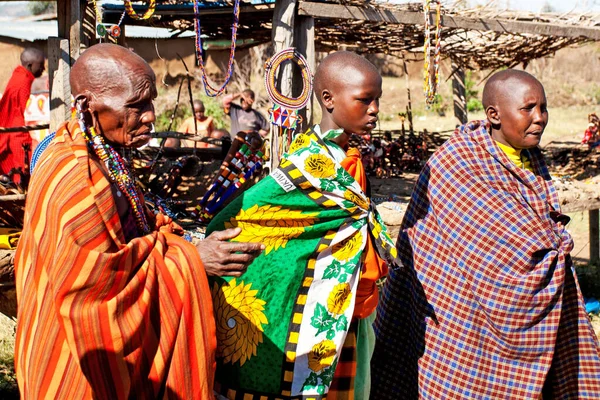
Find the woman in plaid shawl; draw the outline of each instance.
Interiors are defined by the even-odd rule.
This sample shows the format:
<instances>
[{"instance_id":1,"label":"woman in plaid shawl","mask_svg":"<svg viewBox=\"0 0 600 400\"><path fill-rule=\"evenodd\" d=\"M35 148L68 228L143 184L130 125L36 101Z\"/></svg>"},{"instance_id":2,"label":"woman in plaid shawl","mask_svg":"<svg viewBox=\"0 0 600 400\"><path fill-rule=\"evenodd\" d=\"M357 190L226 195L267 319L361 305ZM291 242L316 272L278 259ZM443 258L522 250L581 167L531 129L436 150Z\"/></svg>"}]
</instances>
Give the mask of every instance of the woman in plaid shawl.
<instances>
[{"instance_id":1,"label":"woman in plaid shawl","mask_svg":"<svg viewBox=\"0 0 600 400\"><path fill-rule=\"evenodd\" d=\"M376 322L377 346L373 360L373 399L419 398L435 399L484 398L490 399L593 398L600 396L600 358L597 341L588 319L570 255L574 243L565 226L570 219L560 211L559 200L538 145L548 120L544 88L534 77L522 71L506 70L493 75L485 85L483 98L487 119L463 125L431 158L421 173L404 219L397 247L406 268L392 271L386 283Z\"/></svg>"}]
</instances>

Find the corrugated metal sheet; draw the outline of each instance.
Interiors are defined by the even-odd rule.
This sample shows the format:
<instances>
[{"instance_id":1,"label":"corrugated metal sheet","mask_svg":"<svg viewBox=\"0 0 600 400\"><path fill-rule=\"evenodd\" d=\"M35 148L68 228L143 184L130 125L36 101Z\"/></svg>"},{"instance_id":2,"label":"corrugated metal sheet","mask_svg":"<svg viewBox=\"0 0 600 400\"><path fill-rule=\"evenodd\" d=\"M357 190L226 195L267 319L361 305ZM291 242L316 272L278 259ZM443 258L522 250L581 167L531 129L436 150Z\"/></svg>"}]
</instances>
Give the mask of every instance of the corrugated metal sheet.
<instances>
[{"instance_id":1,"label":"corrugated metal sheet","mask_svg":"<svg viewBox=\"0 0 600 400\"><path fill-rule=\"evenodd\" d=\"M57 21L36 21L13 19L0 18L0 36L14 38L32 42L36 40L45 40L49 37L58 35ZM169 38L175 33L165 28L158 28L139 26L126 26L126 36L132 38L158 38L160 39ZM194 33L189 31L181 33L178 37L193 37Z\"/></svg>"}]
</instances>

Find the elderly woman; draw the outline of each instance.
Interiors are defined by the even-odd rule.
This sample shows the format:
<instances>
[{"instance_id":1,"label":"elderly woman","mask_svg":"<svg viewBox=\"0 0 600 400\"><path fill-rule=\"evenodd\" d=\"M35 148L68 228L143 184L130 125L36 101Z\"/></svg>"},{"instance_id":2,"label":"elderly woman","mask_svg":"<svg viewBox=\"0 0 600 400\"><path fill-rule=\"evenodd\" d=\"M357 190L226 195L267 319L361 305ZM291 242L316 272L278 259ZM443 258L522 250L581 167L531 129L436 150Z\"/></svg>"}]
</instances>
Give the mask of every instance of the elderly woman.
<instances>
[{"instance_id":1,"label":"elderly woman","mask_svg":"<svg viewBox=\"0 0 600 400\"><path fill-rule=\"evenodd\" d=\"M593 399L600 395L600 359L598 343L587 316L570 255L574 243L565 226L570 219L560 211L559 200L538 145L548 121L545 92L539 81L524 71L506 70L493 75L485 85L483 97L487 120L465 124L433 155L421 173L403 222L397 246L406 269L390 272L376 321L377 346L373 360L373 398L380 399Z\"/></svg>"},{"instance_id":2,"label":"elderly woman","mask_svg":"<svg viewBox=\"0 0 600 400\"><path fill-rule=\"evenodd\" d=\"M212 399L215 362L215 327L207 275L240 275L263 245L226 242L240 232L236 230L216 232L195 247L180 237L181 229L163 216L148 214L127 163L118 152L121 147L139 147L150 140L150 129L155 117L152 101L156 95L155 75L146 62L127 49L115 45L102 44L89 48L73 66L70 79L78 117L59 127L54 140L42 155L32 179L26 209L23 233L16 255L16 277L19 308L15 357L18 382L23 398L73 399L90 398L108 399L155 398Z\"/></svg>"}]
</instances>

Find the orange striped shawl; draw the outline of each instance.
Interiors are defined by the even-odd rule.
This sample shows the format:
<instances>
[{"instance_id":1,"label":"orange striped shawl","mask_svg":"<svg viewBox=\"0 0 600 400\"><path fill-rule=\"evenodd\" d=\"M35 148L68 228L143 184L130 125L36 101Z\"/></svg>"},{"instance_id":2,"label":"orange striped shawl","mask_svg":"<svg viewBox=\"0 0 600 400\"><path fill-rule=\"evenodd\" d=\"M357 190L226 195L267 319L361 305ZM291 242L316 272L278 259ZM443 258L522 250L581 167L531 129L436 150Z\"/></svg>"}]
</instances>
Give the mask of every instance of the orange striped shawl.
<instances>
[{"instance_id":1,"label":"orange striped shawl","mask_svg":"<svg viewBox=\"0 0 600 400\"><path fill-rule=\"evenodd\" d=\"M22 398L79 399L92 397L102 399L153 398L211 399L215 366L215 330L210 292L200 258L194 246L170 232L168 221L161 216L157 216L157 229L148 235L125 242L109 182L90 157L75 120L58 128L56 137L42 157L31 182L26 208L24 229L17 251L15 268L19 309L15 355L17 376Z\"/></svg>"}]
</instances>

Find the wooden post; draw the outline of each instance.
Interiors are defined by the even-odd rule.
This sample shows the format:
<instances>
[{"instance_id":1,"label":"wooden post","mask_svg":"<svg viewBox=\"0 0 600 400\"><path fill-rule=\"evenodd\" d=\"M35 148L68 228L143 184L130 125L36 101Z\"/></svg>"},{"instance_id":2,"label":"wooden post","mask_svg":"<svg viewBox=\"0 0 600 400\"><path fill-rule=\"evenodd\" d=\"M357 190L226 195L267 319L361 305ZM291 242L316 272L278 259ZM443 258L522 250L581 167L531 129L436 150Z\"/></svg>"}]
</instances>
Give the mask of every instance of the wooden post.
<instances>
[{"instance_id":1,"label":"wooden post","mask_svg":"<svg viewBox=\"0 0 600 400\"><path fill-rule=\"evenodd\" d=\"M293 46L296 8L296 0L278 0L276 4L273 17L272 38L272 44L274 53ZM288 64L281 66L279 71L278 82L280 82L280 90L283 95L291 96L292 92L292 66ZM270 141L270 158L269 167L271 171L278 167L280 160L278 152L281 145L280 139L271 125L271 130L269 135Z\"/></svg>"},{"instance_id":2,"label":"wooden post","mask_svg":"<svg viewBox=\"0 0 600 400\"><path fill-rule=\"evenodd\" d=\"M464 124L468 122L465 79L465 69L454 60L452 60L453 80L452 82L453 90L454 114L460 125Z\"/></svg>"},{"instance_id":3,"label":"wooden post","mask_svg":"<svg viewBox=\"0 0 600 400\"><path fill-rule=\"evenodd\" d=\"M125 47L127 47L126 40L126 27L123 23L120 27L121 29L121 33L117 40L117 43L122 46ZM195 144L198 142L194 142Z\"/></svg>"},{"instance_id":4,"label":"wooden post","mask_svg":"<svg viewBox=\"0 0 600 400\"><path fill-rule=\"evenodd\" d=\"M414 131L412 115L412 104L409 78L407 65L406 60L404 54L402 58L403 64L403 70L405 77L406 86L407 92L407 100L408 102L406 108L406 116L408 120L409 124L409 131L411 135L414 134Z\"/></svg>"},{"instance_id":5,"label":"wooden post","mask_svg":"<svg viewBox=\"0 0 600 400\"><path fill-rule=\"evenodd\" d=\"M70 119L71 105L71 94L69 78L70 69L69 64L70 57L69 50L69 40L53 37L48 37L48 66L50 82L50 131L54 132L61 123Z\"/></svg>"},{"instance_id":6,"label":"wooden post","mask_svg":"<svg viewBox=\"0 0 600 400\"><path fill-rule=\"evenodd\" d=\"M81 32L80 11L81 7L80 0L57 0L57 7L58 37L68 40L70 60L69 65L72 65L77 59L79 55L81 40Z\"/></svg>"},{"instance_id":7,"label":"wooden post","mask_svg":"<svg viewBox=\"0 0 600 400\"><path fill-rule=\"evenodd\" d=\"M589 210L589 225L590 247L590 264L600 265L600 223L599 210L598 209L594 210Z\"/></svg>"},{"instance_id":8,"label":"wooden post","mask_svg":"<svg viewBox=\"0 0 600 400\"><path fill-rule=\"evenodd\" d=\"M297 23L296 25L295 38L296 48L306 59L310 70L313 75L315 72L315 48L314 25L314 19L311 17L303 17L297 16L296 19ZM303 119L303 123L298 129L299 132L304 132L308 127L313 125L313 96L312 93L305 108L300 113ZM293 92L298 94L301 92L302 81L299 76L294 79Z\"/></svg>"},{"instance_id":9,"label":"wooden post","mask_svg":"<svg viewBox=\"0 0 600 400\"><path fill-rule=\"evenodd\" d=\"M63 122L70 119L71 109L71 92L69 79L70 73L70 66L77 60L80 51L81 37L81 25L80 18L81 0L57 0L58 37L52 37L48 39L48 67L50 91L50 130L55 131L58 126Z\"/></svg>"}]
</instances>

